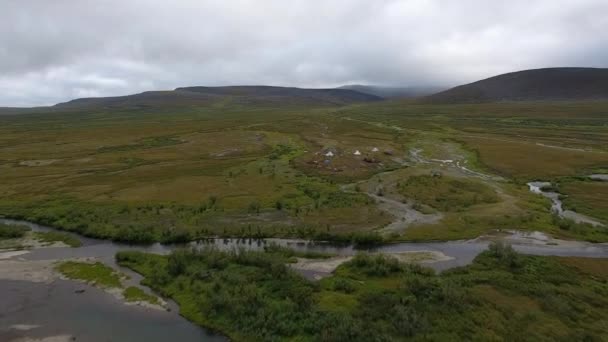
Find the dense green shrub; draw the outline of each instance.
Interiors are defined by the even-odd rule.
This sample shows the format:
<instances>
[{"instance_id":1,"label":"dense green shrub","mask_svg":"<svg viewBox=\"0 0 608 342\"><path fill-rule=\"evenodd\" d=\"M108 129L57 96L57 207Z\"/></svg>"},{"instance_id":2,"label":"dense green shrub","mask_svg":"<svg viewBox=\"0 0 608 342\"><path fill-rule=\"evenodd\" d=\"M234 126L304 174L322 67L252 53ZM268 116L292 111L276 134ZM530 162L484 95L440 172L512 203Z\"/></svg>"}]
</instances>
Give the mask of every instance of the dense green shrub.
<instances>
[{"instance_id":1,"label":"dense green shrub","mask_svg":"<svg viewBox=\"0 0 608 342\"><path fill-rule=\"evenodd\" d=\"M488 251L479 255L472 265L436 275L432 270L415 265L403 264L388 256L361 254L341 266L334 276L313 284L293 272L286 264L294 254L283 247L269 246L264 253L240 250L222 251L212 248L200 250L179 250L168 256L151 255L138 252L120 252L116 261L145 275L144 283L177 301L184 316L202 325L220 330L237 341L276 341L280 340L319 341L480 340L601 340L608 333L604 319L608 305L608 280L605 276L589 277L563 264L556 258L518 255L509 245L491 244Z\"/></svg>"},{"instance_id":2,"label":"dense green shrub","mask_svg":"<svg viewBox=\"0 0 608 342\"><path fill-rule=\"evenodd\" d=\"M4 224L0 223L0 240L5 239L21 238L22 237L30 230L29 228L25 226Z\"/></svg>"}]
</instances>

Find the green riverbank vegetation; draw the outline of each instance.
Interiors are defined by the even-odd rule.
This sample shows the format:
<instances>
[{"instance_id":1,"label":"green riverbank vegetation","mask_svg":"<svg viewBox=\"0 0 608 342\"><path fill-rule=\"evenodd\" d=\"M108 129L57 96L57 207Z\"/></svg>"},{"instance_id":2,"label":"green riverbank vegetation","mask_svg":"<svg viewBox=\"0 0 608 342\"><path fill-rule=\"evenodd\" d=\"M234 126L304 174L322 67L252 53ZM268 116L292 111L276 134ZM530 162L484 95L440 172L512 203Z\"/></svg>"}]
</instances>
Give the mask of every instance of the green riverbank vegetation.
<instances>
[{"instance_id":1,"label":"green riverbank vegetation","mask_svg":"<svg viewBox=\"0 0 608 342\"><path fill-rule=\"evenodd\" d=\"M70 279L82 281L103 289L118 289L126 302L146 302L155 305L161 305L160 300L155 296L147 293L140 288L134 286L124 287L123 282L127 276L100 262L94 262L66 261L58 264L55 268L61 274Z\"/></svg>"},{"instance_id":2,"label":"green riverbank vegetation","mask_svg":"<svg viewBox=\"0 0 608 342\"><path fill-rule=\"evenodd\" d=\"M24 237L26 233L30 231L29 227L16 225L12 225L4 224L0 223L0 240L16 239Z\"/></svg>"},{"instance_id":3,"label":"green riverbank vegetation","mask_svg":"<svg viewBox=\"0 0 608 342\"><path fill-rule=\"evenodd\" d=\"M80 240L76 237L67 233L54 231L49 231L45 232L33 232L33 238L45 244L52 244L56 242L61 242L71 247L80 247L82 244Z\"/></svg>"},{"instance_id":4,"label":"green riverbank vegetation","mask_svg":"<svg viewBox=\"0 0 608 342\"><path fill-rule=\"evenodd\" d=\"M310 282L286 266L289 257L276 252L222 251L207 249L201 251L179 250L167 256L154 255L131 251L117 253L118 263L145 275L144 283L178 302L182 315L200 325L217 330L237 341L395 341L405 340L436 341L472 340L569 341L601 341L608 333L608 262L602 259L564 258L520 255L508 246L494 243L489 249L478 256L471 265L450 270L438 275L431 270L412 264L403 264L387 256L361 254L339 267L332 276L317 282Z\"/></svg>"}]
</instances>

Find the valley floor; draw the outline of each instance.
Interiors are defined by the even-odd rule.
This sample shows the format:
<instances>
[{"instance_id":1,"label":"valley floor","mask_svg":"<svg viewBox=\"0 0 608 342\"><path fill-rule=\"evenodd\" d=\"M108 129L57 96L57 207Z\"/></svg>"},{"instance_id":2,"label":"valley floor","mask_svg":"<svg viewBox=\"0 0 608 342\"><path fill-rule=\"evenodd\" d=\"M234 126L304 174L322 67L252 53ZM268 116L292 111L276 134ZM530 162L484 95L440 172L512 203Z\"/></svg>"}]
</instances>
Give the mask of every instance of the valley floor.
<instances>
[{"instance_id":1,"label":"valley floor","mask_svg":"<svg viewBox=\"0 0 608 342\"><path fill-rule=\"evenodd\" d=\"M601 112L608 107L603 103L460 105L446 106L385 102L330 109L284 109L200 108L176 109L172 114L136 112L51 114L32 118L28 115L1 117L0 140L0 215L24 219L95 237L134 242L169 242L194 240L207 237L288 237L357 242L446 240L472 238L499 229L542 231L564 238L608 242L607 217L602 206L608 199L607 185L601 178L608 166L608 135ZM562 198L564 209L590 218L587 222L552 214L550 200L528 191L527 181L548 180Z\"/></svg>"},{"instance_id":2,"label":"valley floor","mask_svg":"<svg viewBox=\"0 0 608 342\"><path fill-rule=\"evenodd\" d=\"M0 276L8 282L38 281L62 284L59 276L99 284L110 281L123 300L162 302L157 295L180 303L181 314L198 324L221 332L236 340L475 340L601 340L606 334L606 245L608 241L608 181L608 132L605 115L608 104L603 102L458 105L424 105L399 101L327 108L178 107L160 112L135 109L8 116L0 117L0 216L39 223L84 236L116 241L87 245L89 240L56 232L23 232L10 221L0 227ZM279 238L289 249L258 244L258 238ZM309 240L334 242L330 248L308 251ZM155 242L186 244L198 249L175 249ZM187 330L182 340L197 340L201 333ZM364 247L373 253L356 254L354 247ZM133 281L112 272L128 272ZM22 286L7 282L11 291Z\"/></svg>"}]
</instances>

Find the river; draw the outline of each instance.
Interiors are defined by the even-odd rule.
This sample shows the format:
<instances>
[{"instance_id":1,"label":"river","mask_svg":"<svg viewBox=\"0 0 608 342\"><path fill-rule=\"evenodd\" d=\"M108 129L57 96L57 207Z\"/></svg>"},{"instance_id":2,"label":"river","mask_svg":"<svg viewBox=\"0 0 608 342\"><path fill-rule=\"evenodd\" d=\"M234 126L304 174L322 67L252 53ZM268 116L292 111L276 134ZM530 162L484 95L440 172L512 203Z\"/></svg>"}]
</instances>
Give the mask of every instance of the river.
<instances>
[{"instance_id":1,"label":"river","mask_svg":"<svg viewBox=\"0 0 608 342\"><path fill-rule=\"evenodd\" d=\"M153 310L135 306L128 306L104 291L74 281L56 280L50 283L38 283L8 280L0 280L0 293L3 299L0 303L0 341L8 340L20 336L35 337L66 334L85 341L166 341L172 339L179 341L224 341L224 339L192 324L177 314L178 308L171 302L172 312ZM82 246L77 248L63 247L34 249L25 254L8 258L21 261L62 260L77 258L95 258L131 276L130 285L138 285L141 276L116 264L114 257L117 251L133 250L166 255L177 248L186 247L200 248L212 245L222 249L241 248L259 250L272 243L303 251L327 252L343 256L354 255L362 250L349 246L290 239L214 239L186 244L164 245L157 243L145 246L125 244L73 235L82 240ZM500 239L510 243L518 251L526 254L592 257L608 258L608 245L583 242L557 240L540 233L505 232L492 236L463 241L388 244L363 250L372 253L397 253L421 251L439 252L447 257L438 261L425 264L438 271L469 264L481 252L486 249L491 240ZM47 231L55 229L19 220L0 219L2 223L27 225L35 231ZM10 327L21 325L40 326L26 331ZM75 290L86 288L84 293L78 294Z\"/></svg>"}]
</instances>

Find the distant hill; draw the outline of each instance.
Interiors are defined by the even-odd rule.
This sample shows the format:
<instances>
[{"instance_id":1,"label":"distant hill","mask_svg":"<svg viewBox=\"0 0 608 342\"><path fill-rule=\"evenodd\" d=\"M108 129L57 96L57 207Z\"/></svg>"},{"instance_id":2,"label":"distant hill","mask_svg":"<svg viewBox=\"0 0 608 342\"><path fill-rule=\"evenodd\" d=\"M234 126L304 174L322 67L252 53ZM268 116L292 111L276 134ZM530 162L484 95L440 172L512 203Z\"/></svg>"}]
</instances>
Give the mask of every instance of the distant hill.
<instances>
[{"instance_id":1,"label":"distant hill","mask_svg":"<svg viewBox=\"0 0 608 342\"><path fill-rule=\"evenodd\" d=\"M357 102L381 101L381 97L352 90L336 88L318 89L312 89L289 87L259 86L235 86L213 87L198 87L188 87L178 88L174 91L184 91L193 92L210 95L231 96L257 98L287 98L295 98L339 104Z\"/></svg>"},{"instance_id":2,"label":"distant hill","mask_svg":"<svg viewBox=\"0 0 608 342\"><path fill-rule=\"evenodd\" d=\"M0 115L13 115L17 114L28 113L32 111L31 109L27 108L7 107L0 107Z\"/></svg>"},{"instance_id":3,"label":"distant hill","mask_svg":"<svg viewBox=\"0 0 608 342\"><path fill-rule=\"evenodd\" d=\"M565 101L588 100L608 100L608 69L600 68L546 68L542 69L527 70L504 74L453 88L424 98L423 102L438 103L469 103L492 102L527 101Z\"/></svg>"},{"instance_id":4,"label":"distant hill","mask_svg":"<svg viewBox=\"0 0 608 342\"><path fill-rule=\"evenodd\" d=\"M389 87L366 85L346 85L337 89L346 89L353 90L358 92L377 96L388 99L393 98L414 98L433 94L446 89L445 87Z\"/></svg>"},{"instance_id":5,"label":"distant hill","mask_svg":"<svg viewBox=\"0 0 608 342\"><path fill-rule=\"evenodd\" d=\"M81 108L130 107L144 107L182 105L199 105L212 103L215 98L210 96L205 96L200 94L184 92L166 91L149 91L136 94L123 96L107 97L80 98L57 104L52 107L56 108L65 109L74 108L76 109Z\"/></svg>"},{"instance_id":6,"label":"distant hill","mask_svg":"<svg viewBox=\"0 0 608 342\"><path fill-rule=\"evenodd\" d=\"M132 95L112 97L86 98L77 99L55 105L54 107L63 109L70 108L136 108L178 106L189 106L198 105L203 106L226 101L234 104L247 105L273 106L290 105L315 105L319 106L336 105L344 105L361 102L379 101L383 99L377 96L346 89L309 89L286 87L254 86L202 87L186 87L178 88L172 91L150 91Z\"/></svg>"}]
</instances>

